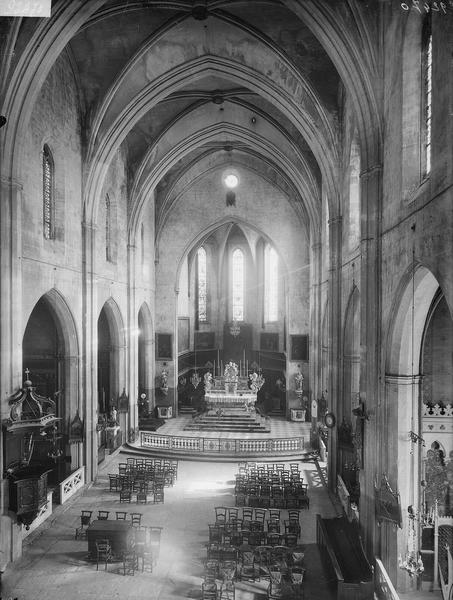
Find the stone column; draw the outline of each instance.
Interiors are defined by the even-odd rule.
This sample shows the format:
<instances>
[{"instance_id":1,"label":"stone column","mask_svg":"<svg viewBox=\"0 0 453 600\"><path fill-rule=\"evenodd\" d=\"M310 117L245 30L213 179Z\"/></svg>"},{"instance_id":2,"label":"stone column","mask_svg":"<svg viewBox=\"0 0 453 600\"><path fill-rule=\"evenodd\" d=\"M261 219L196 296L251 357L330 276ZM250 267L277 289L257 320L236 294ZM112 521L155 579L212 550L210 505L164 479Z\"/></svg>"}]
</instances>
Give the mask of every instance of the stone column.
<instances>
[{"instance_id":1,"label":"stone column","mask_svg":"<svg viewBox=\"0 0 453 600\"><path fill-rule=\"evenodd\" d=\"M329 274L329 329L328 344L329 348L328 363L329 380L328 397L329 411L333 412L337 419L340 411L339 396L341 388L340 382L341 378L341 255L342 233L342 219L340 215L329 220L330 259ZM328 461L329 486L332 491L336 490L337 470L337 430L338 424L329 430Z\"/></svg>"},{"instance_id":2,"label":"stone column","mask_svg":"<svg viewBox=\"0 0 453 600\"><path fill-rule=\"evenodd\" d=\"M96 428L98 415L97 398L97 336L97 287L95 258L96 254L96 227L91 223L84 222L82 227L83 245L83 263L84 267L83 280L83 338L82 367L83 389L83 415L81 415L85 428L85 451L86 481L91 482L97 474L97 435Z\"/></svg>"},{"instance_id":3,"label":"stone column","mask_svg":"<svg viewBox=\"0 0 453 600\"><path fill-rule=\"evenodd\" d=\"M360 174L361 184L361 280L360 309L361 354L360 397L369 412L376 412L384 391L380 376L380 369L382 353L381 342L381 249L380 231L381 227L382 178L381 165L376 164L367 168ZM365 548L369 557L376 553L376 537L377 529L375 515L374 486L374 473L380 470L379 457L380 442L377 419L373 418L365 423L363 456L364 460L364 468L360 474L361 497L360 502L360 520L365 543Z\"/></svg>"},{"instance_id":4,"label":"stone column","mask_svg":"<svg viewBox=\"0 0 453 600\"><path fill-rule=\"evenodd\" d=\"M129 397L129 422L124 431L123 439L127 442L129 434L129 430L133 429L135 433L138 433L139 422L138 421L138 314L138 308L136 305L136 275L137 271L136 258L136 246L132 244L128 244L128 278L127 301L128 312L127 317L127 341L128 347L127 352L126 375L126 391ZM120 423L123 429L124 424Z\"/></svg>"},{"instance_id":5,"label":"stone column","mask_svg":"<svg viewBox=\"0 0 453 600\"><path fill-rule=\"evenodd\" d=\"M312 243L310 260L311 268L310 314L310 348L309 379L311 388L309 396L309 401L311 405L311 438L313 439L317 434L317 399L321 396L322 388L321 380L322 348L322 324L321 301L322 245L320 241Z\"/></svg>"}]
</instances>

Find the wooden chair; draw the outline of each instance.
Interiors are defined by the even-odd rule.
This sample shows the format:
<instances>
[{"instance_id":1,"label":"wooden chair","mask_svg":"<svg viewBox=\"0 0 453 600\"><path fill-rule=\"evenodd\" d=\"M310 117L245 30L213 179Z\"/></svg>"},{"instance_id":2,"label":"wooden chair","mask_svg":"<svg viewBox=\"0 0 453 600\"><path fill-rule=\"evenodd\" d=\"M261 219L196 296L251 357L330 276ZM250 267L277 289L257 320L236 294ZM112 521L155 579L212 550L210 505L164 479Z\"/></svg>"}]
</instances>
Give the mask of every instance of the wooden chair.
<instances>
[{"instance_id":1,"label":"wooden chair","mask_svg":"<svg viewBox=\"0 0 453 600\"><path fill-rule=\"evenodd\" d=\"M133 527L140 527L141 523L142 515L142 513L131 513L130 515L131 519L131 523Z\"/></svg>"},{"instance_id":2,"label":"wooden chair","mask_svg":"<svg viewBox=\"0 0 453 600\"><path fill-rule=\"evenodd\" d=\"M206 581L202 583L202 589L201 600L217 600L217 584L213 581Z\"/></svg>"},{"instance_id":3,"label":"wooden chair","mask_svg":"<svg viewBox=\"0 0 453 600\"><path fill-rule=\"evenodd\" d=\"M123 575L134 575L136 570L138 570L138 559L134 548L130 548L122 554L123 570Z\"/></svg>"},{"instance_id":4,"label":"wooden chair","mask_svg":"<svg viewBox=\"0 0 453 600\"><path fill-rule=\"evenodd\" d=\"M127 520L127 518L128 512L118 511L114 514L116 514L116 520L123 520L123 521Z\"/></svg>"},{"instance_id":5,"label":"wooden chair","mask_svg":"<svg viewBox=\"0 0 453 600\"><path fill-rule=\"evenodd\" d=\"M82 510L80 517L80 527L76 528L75 535L75 539L86 539L86 531L91 522L91 516L93 511Z\"/></svg>"},{"instance_id":6,"label":"wooden chair","mask_svg":"<svg viewBox=\"0 0 453 600\"><path fill-rule=\"evenodd\" d=\"M105 570L107 570L107 564L112 561L112 550L109 539L101 539L95 541L96 549L96 570L98 570L100 562L104 562L105 566Z\"/></svg>"},{"instance_id":7,"label":"wooden chair","mask_svg":"<svg viewBox=\"0 0 453 600\"><path fill-rule=\"evenodd\" d=\"M236 578L241 581L247 580L248 581L259 581L260 577L259 569L255 564L255 556L253 548L247 548L239 551L237 569L236 574Z\"/></svg>"},{"instance_id":8,"label":"wooden chair","mask_svg":"<svg viewBox=\"0 0 453 600\"><path fill-rule=\"evenodd\" d=\"M122 489L120 492L120 497L119 499L120 503L127 502L127 503L131 503L132 497L132 493L130 489Z\"/></svg>"},{"instance_id":9,"label":"wooden chair","mask_svg":"<svg viewBox=\"0 0 453 600\"><path fill-rule=\"evenodd\" d=\"M154 504L159 503L164 503L164 488L159 486L155 486L154 491Z\"/></svg>"},{"instance_id":10,"label":"wooden chair","mask_svg":"<svg viewBox=\"0 0 453 600\"><path fill-rule=\"evenodd\" d=\"M215 506L215 522L217 525L226 523L227 519L228 508L226 507L217 506L216 508Z\"/></svg>"},{"instance_id":11,"label":"wooden chair","mask_svg":"<svg viewBox=\"0 0 453 600\"><path fill-rule=\"evenodd\" d=\"M100 510L99 509L97 519L100 520L108 520L110 511Z\"/></svg>"},{"instance_id":12,"label":"wooden chair","mask_svg":"<svg viewBox=\"0 0 453 600\"><path fill-rule=\"evenodd\" d=\"M112 491L117 492L119 488L120 484L119 474L109 474L109 491L114 492Z\"/></svg>"}]
</instances>

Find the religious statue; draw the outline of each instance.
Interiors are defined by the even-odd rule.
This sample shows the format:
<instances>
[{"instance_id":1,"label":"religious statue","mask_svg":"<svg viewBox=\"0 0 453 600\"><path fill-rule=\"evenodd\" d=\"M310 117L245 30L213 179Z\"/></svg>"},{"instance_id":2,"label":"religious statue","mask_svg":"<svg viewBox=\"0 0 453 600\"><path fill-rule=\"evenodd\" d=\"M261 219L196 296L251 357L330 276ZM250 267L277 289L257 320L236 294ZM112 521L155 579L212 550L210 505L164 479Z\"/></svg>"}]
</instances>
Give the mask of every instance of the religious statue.
<instances>
[{"instance_id":1,"label":"religious statue","mask_svg":"<svg viewBox=\"0 0 453 600\"><path fill-rule=\"evenodd\" d=\"M167 395L168 391L168 371L164 368L161 373L160 378L160 386L161 392L165 395Z\"/></svg>"},{"instance_id":2,"label":"religious statue","mask_svg":"<svg viewBox=\"0 0 453 600\"><path fill-rule=\"evenodd\" d=\"M212 382L213 378L211 373L210 372L206 372L204 376L204 383L205 391L207 392L211 390L212 386Z\"/></svg>"},{"instance_id":3,"label":"religious statue","mask_svg":"<svg viewBox=\"0 0 453 600\"><path fill-rule=\"evenodd\" d=\"M234 383L238 381L238 367L235 362L230 361L230 362L226 364L224 371L224 378L226 383Z\"/></svg>"},{"instance_id":4,"label":"religious statue","mask_svg":"<svg viewBox=\"0 0 453 600\"><path fill-rule=\"evenodd\" d=\"M114 405L113 404L111 409L110 416L110 425L113 426L117 425L117 411Z\"/></svg>"},{"instance_id":5,"label":"religious statue","mask_svg":"<svg viewBox=\"0 0 453 600\"><path fill-rule=\"evenodd\" d=\"M295 389L296 393L302 394L303 392L303 383L304 379L303 375L300 370L295 374Z\"/></svg>"},{"instance_id":6,"label":"religious statue","mask_svg":"<svg viewBox=\"0 0 453 600\"><path fill-rule=\"evenodd\" d=\"M235 394L237 392L238 378L238 366L233 362L231 361L225 365L224 375L225 393Z\"/></svg>"}]
</instances>

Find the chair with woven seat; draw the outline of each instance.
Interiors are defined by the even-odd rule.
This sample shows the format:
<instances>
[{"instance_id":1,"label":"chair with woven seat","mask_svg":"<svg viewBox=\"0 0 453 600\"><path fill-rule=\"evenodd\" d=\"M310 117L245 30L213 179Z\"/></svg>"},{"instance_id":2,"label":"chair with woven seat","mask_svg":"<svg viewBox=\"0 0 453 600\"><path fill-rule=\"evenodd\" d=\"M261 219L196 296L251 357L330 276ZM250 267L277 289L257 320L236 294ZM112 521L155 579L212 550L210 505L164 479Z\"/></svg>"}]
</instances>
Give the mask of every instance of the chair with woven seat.
<instances>
[{"instance_id":1,"label":"chair with woven seat","mask_svg":"<svg viewBox=\"0 0 453 600\"><path fill-rule=\"evenodd\" d=\"M80 527L76 528L75 535L75 539L86 539L87 536L86 531L91 522L92 511L82 510L80 517Z\"/></svg>"},{"instance_id":2,"label":"chair with woven seat","mask_svg":"<svg viewBox=\"0 0 453 600\"><path fill-rule=\"evenodd\" d=\"M281 540L281 536L279 533L275 532L268 532L266 535L266 545L275 546L281 545L280 544Z\"/></svg>"},{"instance_id":3,"label":"chair with woven seat","mask_svg":"<svg viewBox=\"0 0 453 600\"><path fill-rule=\"evenodd\" d=\"M164 487L156 484L154 488L154 492L153 493L154 495L153 500L154 504L160 503L164 503Z\"/></svg>"},{"instance_id":4,"label":"chair with woven seat","mask_svg":"<svg viewBox=\"0 0 453 600\"><path fill-rule=\"evenodd\" d=\"M301 529L299 521L293 520L285 520L284 522L285 534L295 534L298 538L301 534Z\"/></svg>"},{"instance_id":5,"label":"chair with woven seat","mask_svg":"<svg viewBox=\"0 0 453 600\"><path fill-rule=\"evenodd\" d=\"M223 581L220 589L219 600L235 600L235 585L233 579L227 579Z\"/></svg>"},{"instance_id":6,"label":"chair with woven seat","mask_svg":"<svg viewBox=\"0 0 453 600\"><path fill-rule=\"evenodd\" d=\"M217 506L216 508L215 506L215 522L217 525L221 525L225 524L227 520L228 508L226 507L221 506Z\"/></svg>"},{"instance_id":7,"label":"chair with woven seat","mask_svg":"<svg viewBox=\"0 0 453 600\"><path fill-rule=\"evenodd\" d=\"M280 520L274 519L271 519L267 520L267 532L270 533L276 533L280 534L281 532L281 527Z\"/></svg>"},{"instance_id":8,"label":"chair with woven seat","mask_svg":"<svg viewBox=\"0 0 453 600\"><path fill-rule=\"evenodd\" d=\"M201 596L201 600L217 600L217 584L213 581L209 580L203 582L201 592L202 592Z\"/></svg>"},{"instance_id":9,"label":"chair with woven seat","mask_svg":"<svg viewBox=\"0 0 453 600\"><path fill-rule=\"evenodd\" d=\"M123 511L117 511L115 512L116 518L116 520L120 520L124 521L128 519L127 518L128 513Z\"/></svg>"},{"instance_id":10,"label":"chair with woven seat","mask_svg":"<svg viewBox=\"0 0 453 600\"><path fill-rule=\"evenodd\" d=\"M100 520L108 520L110 512L111 511L99 510L98 509L98 514L97 519Z\"/></svg>"},{"instance_id":11,"label":"chair with woven seat","mask_svg":"<svg viewBox=\"0 0 453 600\"><path fill-rule=\"evenodd\" d=\"M282 584L282 573L280 567L277 565L269 565L269 577L270 581L269 586L267 592L269 600L280 599L284 598L284 592Z\"/></svg>"},{"instance_id":12,"label":"chair with woven seat","mask_svg":"<svg viewBox=\"0 0 453 600\"><path fill-rule=\"evenodd\" d=\"M107 564L112 561L112 550L110 542L108 539L101 539L95 541L96 549L96 571L99 567L99 563L105 563L105 570L107 570Z\"/></svg>"},{"instance_id":13,"label":"chair with woven seat","mask_svg":"<svg viewBox=\"0 0 453 600\"><path fill-rule=\"evenodd\" d=\"M288 510L288 520L293 521L300 521L300 511L298 510Z\"/></svg>"},{"instance_id":14,"label":"chair with woven seat","mask_svg":"<svg viewBox=\"0 0 453 600\"><path fill-rule=\"evenodd\" d=\"M142 515L143 517L142 513L138 513L132 512L134 513L130 513L132 527L140 527L141 523Z\"/></svg>"},{"instance_id":15,"label":"chair with woven seat","mask_svg":"<svg viewBox=\"0 0 453 600\"><path fill-rule=\"evenodd\" d=\"M142 572L147 571L152 573L153 567L153 556L152 549L149 538L148 527L135 528L134 541L134 546L137 559L138 567L141 565Z\"/></svg>"},{"instance_id":16,"label":"chair with woven seat","mask_svg":"<svg viewBox=\"0 0 453 600\"><path fill-rule=\"evenodd\" d=\"M109 491L114 492L118 491L120 484L120 479L118 474L108 474L109 480Z\"/></svg>"},{"instance_id":17,"label":"chair with woven seat","mask_svg":"<svg viewBox=\"0 0 453 600\"><path fill-rule=\"evenodd\" d=\"M134 575L136 570L138 570L138 560L137 555L134 548L130 548L124 552L123 552L122 556L123 568L123 575Z\"/></svg>"},{"instance_id":18,"label":"chair with woven seat","mask_svg":"<svg viewBox=\"0 0 453 600\"><path fill-rule=\"evenodd\" d=\"M223 529L221 526L214 524L210 524L208 525L209 531L209 542L212 543L222 543L223 539Z\"/></svg>"},{"instance_id":19,"label":"chair with woven seat","mask_svg":"<svg viewBox=\"0 0 453 600\"><path fill-rule=\"evenodd\" d=\"M127 503L131 503L132 497L132 493L130 489L123 489L120 491L120 495L119 499L120 503L127 502Z\"/></svg>"},{"instance_id":20,"label":"chair with woven seat","mask_svg":"<svg viewBox=\"0 0 453 600\"><path fill-rule=\"evenodd\" d=\"M250 581L254 582L259 580L260 578L259 568L255 564L255 556L254 549L251 547L239 549L237 568L236 572L236 576L237 580L242 581Z\"/></svg>"}]
</instances>

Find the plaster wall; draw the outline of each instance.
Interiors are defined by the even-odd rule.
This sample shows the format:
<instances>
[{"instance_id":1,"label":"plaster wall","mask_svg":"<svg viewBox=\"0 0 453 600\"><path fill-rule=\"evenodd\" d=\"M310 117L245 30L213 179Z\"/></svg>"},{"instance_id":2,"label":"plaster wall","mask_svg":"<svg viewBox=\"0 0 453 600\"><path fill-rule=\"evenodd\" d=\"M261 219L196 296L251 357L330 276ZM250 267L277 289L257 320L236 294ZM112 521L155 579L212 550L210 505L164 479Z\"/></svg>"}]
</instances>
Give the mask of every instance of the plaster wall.
<instances>
[{"instance_id":1,"label":"plaster wall","mask_svg":"<svg viewBox=\"0 0 453 600\"><path fill-rule=\"evenodd\" d=\"M310 278L308 241L304 233L304 229L287 200L280 191L272 187L253 173L243 170L240 174L241 185L236 194L236 207L225 207L224 189L219 185L221 173L211 174L210 178L197 182L174 208L169 217L162 232L159 243L159 262L156 269L156 288L160 291L156 300L156 330L162 332L174 332L176 308L175 289L178 270L185 255L200 237L208 231L229 222L244 223L261 232L273 243L284 263L282 270L287 273L288 283L288 333L308 333L309 321L309 294Z\"/></svg>"}]
</instances>

